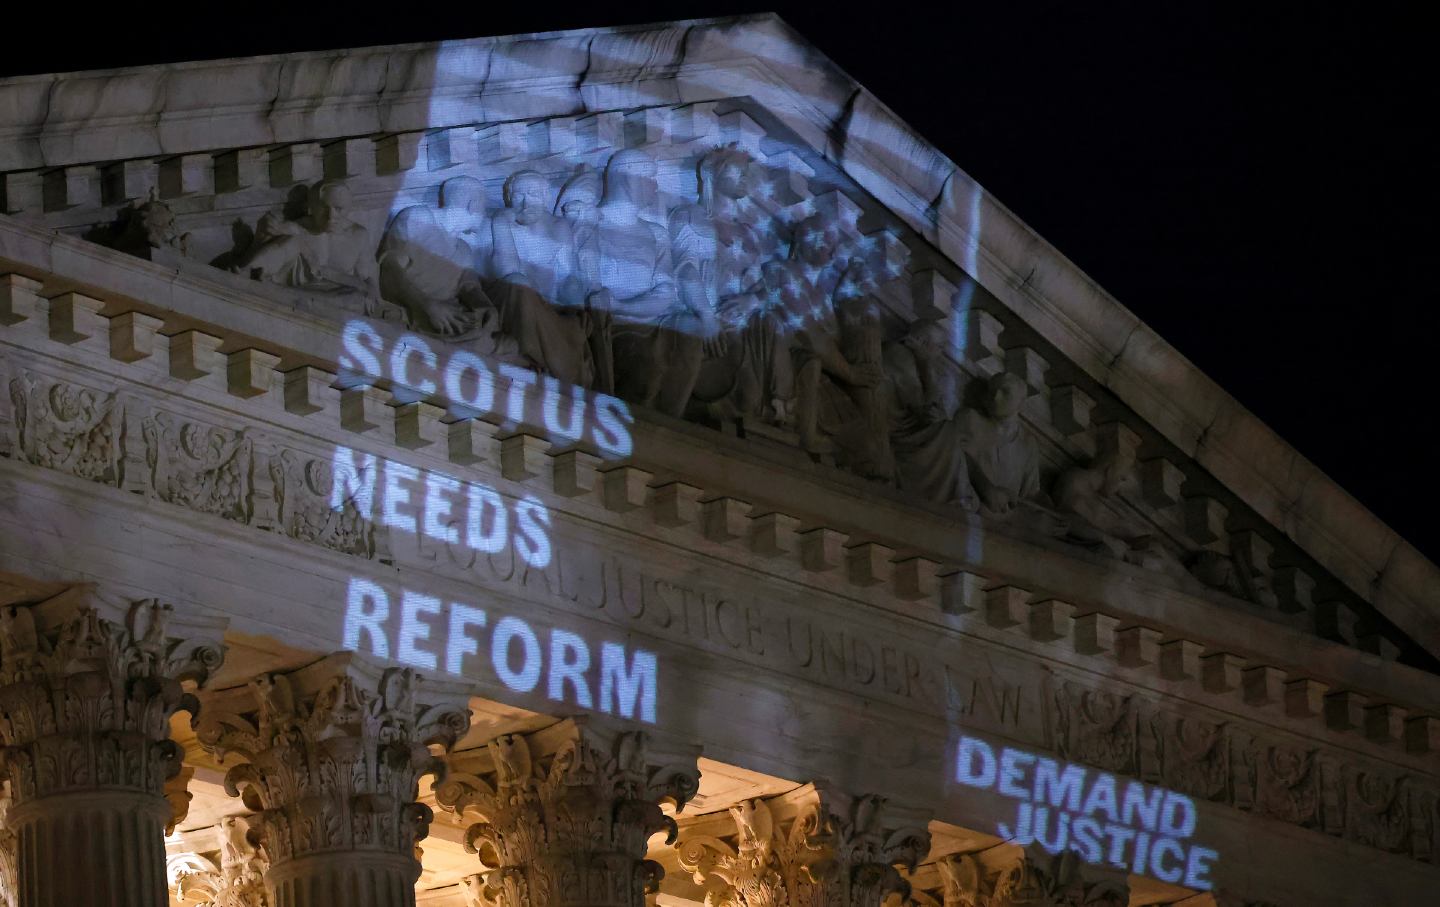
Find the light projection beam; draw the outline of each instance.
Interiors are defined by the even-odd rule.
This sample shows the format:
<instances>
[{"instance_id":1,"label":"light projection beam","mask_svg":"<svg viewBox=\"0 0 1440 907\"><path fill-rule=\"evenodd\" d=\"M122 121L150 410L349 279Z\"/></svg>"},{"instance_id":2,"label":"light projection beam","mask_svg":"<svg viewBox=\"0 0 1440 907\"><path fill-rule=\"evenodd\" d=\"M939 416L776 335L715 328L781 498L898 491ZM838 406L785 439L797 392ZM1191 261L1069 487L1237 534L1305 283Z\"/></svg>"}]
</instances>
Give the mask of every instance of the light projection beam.
<instances>
[{"instance_id":1,"label":"light projection beam","mask_svg":"<svg viewBox=\"0 0 1440 907\"><path fill-rule=\"evenodd\" d=\"M369 579L352 577L349 581L342 638L344 648L394 660L425 671L443 670L446 674L478 680L497 679L515 693L541 693L554 701L652 724L657 721L658 661L655 653L609 641L593 643L578 634L564 629L538 630L520 616L495 614L465 603L444 600L407 589L393 591Z\"/></svg>"},{"instance_id":2,"label":"light projection beam","mask_svg":"<svg viewBox=\"0 0 1440 907\"><path fill-rule=\"evenodd\" d=\"M1121 779L1116 776L1009 747L997 750L984 741L966 736L960 739L956 763L956 780L965 785L988 790L1019 801L1014 827L1000 822L996 834L1021 847L1036 843L1052 854L1071 849L1085 861L1112 866L1197 890L1211 890L1210 873L1219 852L1188 842L1196 831L1197 811L1192 798L1174 791Z\"/></svg>"}]
</instances>

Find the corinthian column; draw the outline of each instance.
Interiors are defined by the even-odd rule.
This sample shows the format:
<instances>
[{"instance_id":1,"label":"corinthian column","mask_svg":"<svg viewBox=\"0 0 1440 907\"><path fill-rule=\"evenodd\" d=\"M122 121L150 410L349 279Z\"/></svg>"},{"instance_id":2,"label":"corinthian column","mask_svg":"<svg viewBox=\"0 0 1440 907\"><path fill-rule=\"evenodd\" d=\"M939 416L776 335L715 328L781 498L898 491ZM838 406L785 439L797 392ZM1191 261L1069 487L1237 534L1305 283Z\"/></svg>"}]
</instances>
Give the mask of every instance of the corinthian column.
<instances>
[{"instance_id":1,"label":"corinthian column","mask_svg":"<svg viewBox=\"0 0 1440 907\"><path fill-rule=\"evenodd\" d=\"M437 802L461 815L472 810L482 821L468 828L465 847L479 856L482 872L465 883L467 898L473 903L506 907L643 907L646 893L655 891L664 870L645 856L649 836L662 831L673 844L676 825L660 806L667 802L679 810L698 788L697 750L667 754L657 753L641 733L617 731L569 718L534 734L502 736L481 748L452 755L450 777L436 789Z\"/></svg>"},{"instance_id":2,"label":"corinthian column","mask_svg":"<svg viewBox=\"0 0 1440 907\"><path fill-rule=\"evenodd\" d=\"M12 801L5 821L14 838L14 902L18 907L99 904L116 907L163 907L167 904L164 835L173 818L165 783L181 771L182 752L170 738L170 718L179 711L198 712L197 702L183 684L203 682L220 663L224 621L182 617L152 600L123 604L102 600L86 587L76 587L41 602L0 607L0 772L8 779ZM171 790L177 805L189 798Z\"/></svg>"},{"instance_id":3,"label":"corinthian column","mask_svg":"<svg viewBox=\"0 0 1440 907\"><path fill-rule=\"evenodd\" d=\"M202 745L219 760L235 754L244 760L226 773L226 789L258 814L259 838L271 863L264 879L274 907L414 907L414 887L421 870L416 844L427 835L432 812L418 801L420 779L428 774L443 776L445 766L429 747L450 748L469 729L468 699L457 686L426 684L410 669L384 668L351 653L341 653L289 674L262 676L249 685L208 696L198 736Z\"/></svg>"},{"instance_id":4,"label":"corinthian column","mask_svg":"<svg viewBox=\"0 0 1440 907\"><path fill-rule=\"evenodd\" d=\"M913 870L928 851L930 842L925 820L920 814L886 807L885 799L875 796L853 797L811 784L780 796L740 803L728 811L687 822L679 844L679 861L709 893L706 901L728 907L878 907L891 895L908 896L909 886L897 867Z\"/></svg>"}]
</instances>

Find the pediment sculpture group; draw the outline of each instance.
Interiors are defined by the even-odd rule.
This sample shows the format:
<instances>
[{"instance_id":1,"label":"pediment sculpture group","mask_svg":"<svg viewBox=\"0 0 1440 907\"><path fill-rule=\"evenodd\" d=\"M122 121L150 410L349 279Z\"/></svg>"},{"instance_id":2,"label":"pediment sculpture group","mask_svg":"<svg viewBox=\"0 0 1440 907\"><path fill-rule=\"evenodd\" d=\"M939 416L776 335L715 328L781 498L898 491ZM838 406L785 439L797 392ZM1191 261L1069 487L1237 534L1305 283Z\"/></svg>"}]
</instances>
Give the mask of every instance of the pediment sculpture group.
<instances>
[{"instance_id":1,"label":"pediment sculpture group","mask_svg":"<svg viewBox=\"0 0 1440 907\"><path fill-rule=\"evenodd\" d=\"M407 206L393 216L377 246L369 230L353 218L350 191L342 181L325 181L311 188L303 215L266 215L236 250L214 263L250 277L344 300L371 315L400 319L423 333L678 417L786 436L812 457L903 489L929 502L961 506L1154 569L1198 576L1208 584L1256 601L1270 596L1262 578L1238 564L1165 541L1125 503L1136 478L1133 457L1116 450L1042 479L1040 452L1020 416L1030 390L1019 376L1004 372L971 381L947 355L954 342L938 312L906 324L883 309L875 291L903 272L905 247L884 234L862 235L841 206L765 204L773 187L749 152L725 145L702 155L696 166L696 197L665 211L660 206L656 160L640 148L617 151L602 169L578 166L558 188L538 170L518 169L503 183L504 208L490 211L481 181L460 175L441 183L436 203ZM161 235L143 237L139 245L175 245L172 219L152 201L137 220L142 234L155 222Z\"/></svg>"}]
</instances>

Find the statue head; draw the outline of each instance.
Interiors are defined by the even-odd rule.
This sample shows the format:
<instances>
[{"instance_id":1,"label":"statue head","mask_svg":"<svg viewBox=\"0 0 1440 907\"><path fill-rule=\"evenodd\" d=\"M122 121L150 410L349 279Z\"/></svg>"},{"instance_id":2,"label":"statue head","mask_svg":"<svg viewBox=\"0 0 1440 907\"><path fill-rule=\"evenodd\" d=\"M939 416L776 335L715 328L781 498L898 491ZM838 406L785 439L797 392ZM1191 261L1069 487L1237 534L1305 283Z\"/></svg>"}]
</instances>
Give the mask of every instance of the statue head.
<instances>
[{"instance_id":1,"label":"statue head","mask_svg":"<svg viewBox=\"0 0 1440 907\"><path fill-rule=\"evenodd\" d=\"M839 227L834 218L822 213L817 213L803 219L794 229L791 248L791 257L813 267L819 267L829 262L839 245L841 237Z\"/></svg>"},{"instance_id":2,"label":"statue head","mask_svg":"<svg viewBox=\"0 0 1440 907\"><path fill-rule=\"evenodd\" d=\"M1091 469L1100 472L1100 492L1107 496L1116 494L1130 484L1134 465L1134 455L1117 445L1107 447L1098 454L1092 463Z\"/></svg>"},{"instance_id":3,"label":"statue head","mask_svg":"<svg viewBox=\"0 0 1440 907\"><path fill-rule=\"evenodd\" d=\"M458 176L445 181L440 187L439 196L439 204L444 209L474 216L483 215L486 209L486 202L484 186L477 178L466 176Z\"/></svg>"},{"instance_id":4,"label":"statue head","mask_svg":"<svg viewBox=\"0 0 1440 907\"><path fill-rule=\"evenodd\" d=\"M734 144L714 149L702 157L698 164L699 193L702 203L710 204L717 197L736 199L744 198L750 193L753 181L751 177L754 161L750 154Z\"/></svg>"},{"instance_id":5,"label":"statue head","mask_svg":"<svg viewBox=\"0 0 1440 907\"><path fill-rule=\"evenodd\" d=\"M523 224L533 223L548 212L547 196L548 192L548 180L541 174L532 170L522 170L511 175L504 184L504 197L506 206L514 211L516 222Z\"/></svg>"},{"instance_id":6,"label":"statue head","mask_svg":"<svg viewBox=\"0 0 1440 907\"><path fill-rule=\"evenodd\" d=\"M658 189L656 181L657 170L655 161L650 155L639 149L624 149L612 155L605 169L603 203L607 207L631 205L640 211L647 211L654 207Z\"/></svg>"},{"instance_id":7,"label":"statue head","mask_svg":"<svg viewBox=\"0 0 1440 907\"><path fill-rule=\"evenodd\" d=\"M586 166L580 168L566 182L562 188L556 203L556 213L568 220L583 223L593 222L596 218L596 210L599 204L602 192L602 181L600 175L592 168Z\"/></svg>"},{"instance_id":8,"label":"statue head","mask_svg":"<svg viewBox=\"0 0 1440 907\"><path fill-rule=\"evenodd\" d=\"M988 380L986 388L986 398L987 408L991 416L998 419L1008 419L1018 414L1028 396L1026 384L1020 377L1008 372L1002 372L993 376Z\"/></svg>"},{"instance_id":9,"label":"statue head","mask_svg":"<svg viewBox=\"0 0 1440 907\"><path fill-rule=\"evenodd\" d=\"M315 189L311 206L311 217L317 229L324 230L335 224L345 223L348 219L347 212L351 208L353 199L349 189L341 182L328 180L320 182Z\"/></svg>"}]
</instances>

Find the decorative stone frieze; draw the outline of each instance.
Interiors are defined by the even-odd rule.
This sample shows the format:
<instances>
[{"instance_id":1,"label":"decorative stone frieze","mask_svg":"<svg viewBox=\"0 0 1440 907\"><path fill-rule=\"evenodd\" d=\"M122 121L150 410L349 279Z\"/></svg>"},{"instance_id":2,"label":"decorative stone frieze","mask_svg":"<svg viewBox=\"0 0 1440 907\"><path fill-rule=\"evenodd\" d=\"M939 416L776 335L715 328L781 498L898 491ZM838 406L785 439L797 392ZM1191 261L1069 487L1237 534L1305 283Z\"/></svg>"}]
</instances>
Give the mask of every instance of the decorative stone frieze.
<instances>
[{"instance_id":1,"label":"decorative stone frieze","mask_svg":"<svg viewBox=\"0 0 1440 907\"><path fill-rule=\"evenodd\" d=\"M929 851L930 837L924 819L916 813L889 808L882 797L871 795L853 797L811 784L775 798L745 802L730 808L731 822L722 834L708 834L708 828L683 835L679 847L680 864L710 891L706 902L725 907L806 907L877 907L893 895L908 896L911 888L898 867L913 870Z\"/></svg>"},{"instance_id":2,"label":"decorative stone frieze","mask_svg":"<svg viewBox=\"0 0 1440 907\"><path fill-rule=\"evenodd\" d=\"M0 608L0 765L13 799L4 823L16 841L16 900L19 905L101 903L150 907L164 900L164 832L173 821L174 805L189 800L165 788L180 771L182 752L169 736L171 716L180 711L198 712L198 702L185 686L203 683L221 662L224 621L177 614L172 607L153 600L126 603L104 600L88 587L77 586L43 601Z\"/></svg>"},{"instance_id":3,"label":"decorative stone frieze","mask_svg":"<svg viewBox=\"0 0 1440 907\"><path fill-rule=\"evenodd\" d=\"M71 474L83 479L114 485L118 484L121 466L119 453L120 419L116 396L68 382L50 379L37 375L21 375L10 379L8 389L13 409L16 435L15 452L26 462Z\"/></svg>"},{"instance_id":4,"label":"decorative stone frieze","mask_svg":"<svg viewBox=\"0 0 1440 907\"><path fill-rule=\"evenodd\" d=\"M505 907L640 907L657 887L664 870L646 857L647 840L663 831L669 844L675 840L676 824L660 807L667 802L679 810L698 789L697 753L659 753L644 736L570 718L532 734L503 736L480 748L451 756L451 775L435 789L438 803L462 816L471 810L483 820L466 830L466 848L478 854L483 871L462 885L472 903Z\"/></svg>"},{"instance_id":5,"label":"decorative stone frieze","mask_svg":"<svg viewBox=\"0 0 1440 907\"><path fill-rule=\"evenodd\" d=\"M213 694L198 732L200 743L219 760L238 754L244 761L227 771L225 788L259 815L258 837L271 863L265 879L274 907L314 907L342 903L363 907L411 906L420 869L416 844L427 835L432 811L419 802L419 780L426 775L444 776L445 766L430 747L450 748L469 728L468 700L455 686L426 684L410 669L384 668L345 652L290 673L257 677L248 686ZM240 856L244 851L237 837L227 844Z\"/></svg>"}]
</instances>

